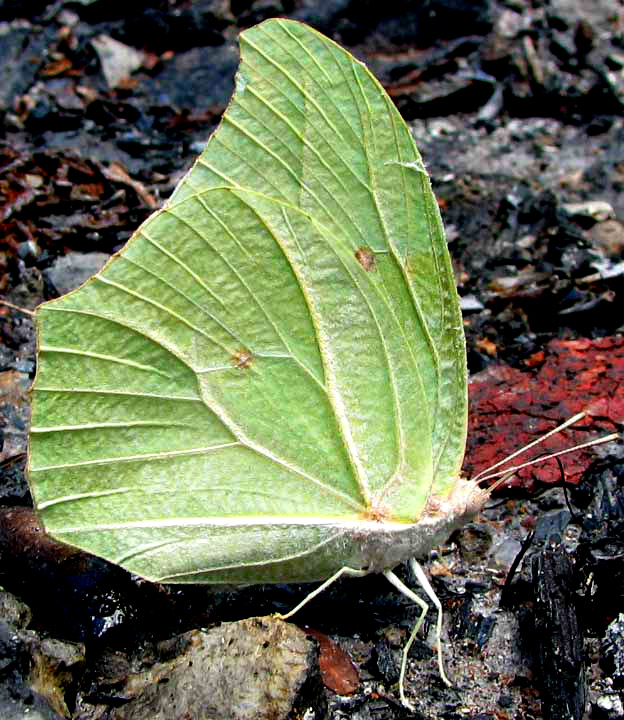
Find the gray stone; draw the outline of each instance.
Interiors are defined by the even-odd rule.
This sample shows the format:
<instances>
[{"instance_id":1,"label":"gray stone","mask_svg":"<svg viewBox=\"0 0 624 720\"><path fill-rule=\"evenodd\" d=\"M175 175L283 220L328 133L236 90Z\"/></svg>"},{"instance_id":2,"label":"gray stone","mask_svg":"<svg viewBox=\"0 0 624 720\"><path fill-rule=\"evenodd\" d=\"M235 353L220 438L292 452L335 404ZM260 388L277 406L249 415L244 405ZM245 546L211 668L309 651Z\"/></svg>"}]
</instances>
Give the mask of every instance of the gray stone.
<instances>
[{"instance_id":1,"label":"gray stone","mask_svg":"<svg viewBox=\"0 0 624 720\"><path fill-rule=\"evenodd\" d=\"M64 295L80 286L101 269L109 258L108 254L98 252L86 253L71 252L64 256L58 258L52 266L43 272L47 279L53 285L60 295Z\"/></svg>"},{"instance_id":2,"label":"gray stone","mask_svg":"<svg viewBox=\"0 0 624 720\"><path fill-rule=\"evenodd\" d=\"M260 617L224 624L207 632L195 630L180 637L181 651L172 659L157 663L145 671L128 675L124 687L118 688L115 694L128 700L122 706L110 710L109 720L167 720L186 717L207 720L285 720L308 692L310 680L317 671L316 646L298 627L272 617ZM323 717L311 712L306 717ZM315 710L320 706L316 701Z\"/></svg>"},{"instance_id":3,"label":"gray stone","mask_svg":"<svg viewBox=\"0 0 624 720\"><path fill-rule=\"evenodd\" d=\"M30 622L32 615L29 607L13 595L5 591L0 591L0 620L17 629L22 629L27 627Z\"/></svg>"},{"instance_id":4,"label":"gray stone","mask_svg":"<svg viewBox=\"0 0 624 720\"><path fill-rule=\"evenodd\" d=\"M562 205L562 209L572 218L586 218L591 219L597 222L601 222L615 218L615 212L613 208L608 202L599 200L574 203L567 203Z\"/></svg>"},{"instance_id":5,"label":"gray stone","mask_svg":"<svg viewBox=\"0 0 624 720\"><path fill-rule=\"evenodd\" d=\"M122 43L107 35L102 34L90 41L98 56L101 68L109 88L115 88L122 84L131 74L142 66L144 59L143 53L136 49Z\"/></svg>"}]
</instances>

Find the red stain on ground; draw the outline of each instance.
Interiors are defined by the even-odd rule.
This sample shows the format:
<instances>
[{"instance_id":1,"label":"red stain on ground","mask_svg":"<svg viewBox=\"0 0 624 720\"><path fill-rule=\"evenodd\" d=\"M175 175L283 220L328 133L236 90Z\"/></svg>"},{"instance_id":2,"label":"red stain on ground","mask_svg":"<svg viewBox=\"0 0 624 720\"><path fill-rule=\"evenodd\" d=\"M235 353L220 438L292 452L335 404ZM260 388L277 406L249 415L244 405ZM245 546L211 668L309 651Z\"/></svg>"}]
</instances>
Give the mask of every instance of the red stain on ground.
<instances>
[{"instance_id":1,"label":"red stain on ground","mask_svg":"<svg viewBox=\"0 0 624 720\"><path fill-rule=\"evenodd\" d=\"M618 430L624 421L624 337L610 337L593 340L584 339L570 341L554 340L540 353L529 359L526 371L504 366L494 366L472 378L469 386L470 408L468 443L463 472L470 476L492 465L523 446L531 442L582 410L588 411L588 416L564 431L546 440L543 444L514 460L514 464L526 461L537 455L557 451ZM559 468L554 459L520 471L510 483L530 488L535 482L555 482L561 479ZM582 473L596 457L595 449L590 448L564 456L562 460L568 482L578 482Z\"/></svg>"}]
</instances>

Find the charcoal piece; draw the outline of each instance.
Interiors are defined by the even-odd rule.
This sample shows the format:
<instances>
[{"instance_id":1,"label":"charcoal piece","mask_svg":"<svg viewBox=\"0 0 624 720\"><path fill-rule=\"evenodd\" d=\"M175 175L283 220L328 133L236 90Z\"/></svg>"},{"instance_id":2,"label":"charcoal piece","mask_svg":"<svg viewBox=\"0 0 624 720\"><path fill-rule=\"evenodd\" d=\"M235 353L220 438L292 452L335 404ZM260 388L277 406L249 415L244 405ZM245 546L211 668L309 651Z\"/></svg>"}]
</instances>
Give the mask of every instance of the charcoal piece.
<instances>
[{"instance_id":1,"label":"charcoal piece","mask_svg":"<svg viewBox=\"0 0 624 720\"><path fill-rule=\"evenodd\" d=\"M618 617L613 620L608 627L602 642L602 659L601 663L606 671L612 678L614 687L618 689L624 688L624 613L620 613Z\"/></svg>"},{"instance_id":2,"label":"charcoal piece","mask_svg":"<svg viewBox=\"0 0 624 720\"><path fill-rule=\"evenodd\" d=\"M398 681L400 668L397 655L391 647L387 639L382 638L374 647L369 661L367 667L374 676L382 678L387 686L390 686Z\"/></svg>"},{"instance_id":3,"label":"charcoal piece","mask_svg":"<svg viewBox=\"0 0 624 720\"><path fill-rule=\"evenodd\" d=\"M0 37L0 111L4 111L13 107L19 97L23 95L33 84L43 56L50 42L52 30L38 31L28 26L7 25ZM0 22L3 18L3 7L0 3Z\"/></svg>"},{"instance_id":4,"label":"charcoal piece","mask_svg":"<svg viewBox=\"0 0 624 720\"><path fill-rule=\"evenodd\" d=\"M587 472L583 482L572 494L574 502L584 509L582 533L576 554L575 573L575 586L581 589L581 610L585 623L585 627L602 637L610 621L621 612L624 593L624 462L620 461L614 463L606 460L598 460Z\"/></svg>"},{"instance_id":5,"label":"charcoal piece","mask_svg":"<svg viewBox=\"0 0 624 720\"><path fill-rule=\"evenodd\" d=\"M541 682L542 707L544 720L581 720L585 706L585 680L582 659L583 641L579 625L575 603L574 588L571 583L573 572L572 562L561 545L550 545L533 557L532 572L535 591L535 629L538 675Z\"/></svg>"}]
</instances>

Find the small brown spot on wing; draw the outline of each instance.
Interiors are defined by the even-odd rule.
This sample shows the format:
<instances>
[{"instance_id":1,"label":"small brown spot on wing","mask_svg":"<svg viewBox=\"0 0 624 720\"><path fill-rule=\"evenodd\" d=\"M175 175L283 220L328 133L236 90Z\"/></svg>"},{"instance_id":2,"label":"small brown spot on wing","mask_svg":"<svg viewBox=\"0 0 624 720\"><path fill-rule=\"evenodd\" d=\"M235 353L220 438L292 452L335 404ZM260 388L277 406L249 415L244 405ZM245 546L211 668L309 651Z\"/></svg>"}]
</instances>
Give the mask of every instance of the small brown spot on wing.
<instances>
[{"instance_id":1,"label":"small brown spot on wing","mask_svg":"<svg viewBox=\"0 0 624 720\"><path fill-rule=\"evenodd\" d=\"M368 247L363 246L357 249L355 256L357 260L364 269L365 271L370 272L375 270L375 255L372 250Z\"/></svg>"},{"instance_id":2,"label":"small brown spot on wing","mask_svg":"<svg viewBox=\"0 0 624 720\"><path fill-rule=\"evenodd\" d=\"M253 355L249 351L245 350L239 350L234 353L232 357L233 364L240 369L250 369L253 359Z\"/></svg>"}]
</instances>

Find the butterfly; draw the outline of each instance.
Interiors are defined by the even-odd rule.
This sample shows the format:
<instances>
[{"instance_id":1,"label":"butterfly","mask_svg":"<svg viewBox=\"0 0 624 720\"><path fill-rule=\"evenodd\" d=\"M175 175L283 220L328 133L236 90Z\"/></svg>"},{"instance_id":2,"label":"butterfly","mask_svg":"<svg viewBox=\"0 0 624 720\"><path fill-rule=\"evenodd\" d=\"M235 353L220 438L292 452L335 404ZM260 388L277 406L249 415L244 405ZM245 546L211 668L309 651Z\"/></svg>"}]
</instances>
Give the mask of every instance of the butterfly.
<instances>
[{"instance_id":1,"label":"butterfly","mask_svg":"<svg viewBox=\"0 0 624 720\"><path fill-rule=\"evenodd\" d=\"M240 34L241 64L232 101L206 147L163 208L152 215L104 269L76 291L41 306L37 312L38 369L35 384L28 472L36 507L50 535L120 565L145 578L166 583L277 583L325 581L310 598L339 576L379 572L423 609L404 654L399 691L403 700L407 652L428 607L392 570L406 560L437 609L440 639L441 606L417 561L480 510L489 492L460 475L467 428L467 369L462 319L441 218L424 164L408 129L388 95L366 67L338 45L302 23L275 18Z\"/></svg>"}]
</instances>

